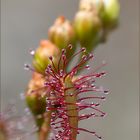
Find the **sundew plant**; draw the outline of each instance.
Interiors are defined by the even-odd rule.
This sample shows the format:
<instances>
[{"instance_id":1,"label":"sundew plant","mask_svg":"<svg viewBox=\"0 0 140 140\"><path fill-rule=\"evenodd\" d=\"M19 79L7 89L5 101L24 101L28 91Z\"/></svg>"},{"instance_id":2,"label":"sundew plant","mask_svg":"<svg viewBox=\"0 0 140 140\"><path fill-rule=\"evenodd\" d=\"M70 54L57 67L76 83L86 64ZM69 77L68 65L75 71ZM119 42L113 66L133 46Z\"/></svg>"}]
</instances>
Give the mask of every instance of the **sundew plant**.
<instances>
[{"instance_id":1,"label":"sundew plant","mask_svg":"<svg viewBox=\"0 0 140 140\"><path fill-rule=\"evenodd\" d=\"M94 68L88 64L90 61L94 61L94 52L99 44L107 41L109 35L118 25L119 12L120 8L118 0L80 0L79 5L79 9L75 15L73 21L70 21L63 16L58 17L52 26L48 29L48 39L41 40L39 46L36 50L31 50L30 53L33 58L32 65L25 64L25 69L31 71L32 77L28 84L27 89L24 94L26 103L33 117L37 129L34 129L27 133L20 134L17 128L17 121L13 121L14 127L9 130L7 124L12 120L11 116L7 121L5 113L1 113L0 118L0 140L11 140L12 136L16 140L28 139L26 138L36 132L37 134L37 140L76 140L78 139L77 135L83 132L89 133L95 140L101 140L102 138L96 131L96 127L91 130L79 127L79 122L84 120L93 119L99 117L103 117L107 114L100 109L100 105L105 98L109 91L96 83L96 80L101 78L107 74L101 68L106 64L102 62L100 66ZM84 110L88 110L87 113L83 113ZM18 131L12 131L13 128ZM86 74L82 73L86 70ZM73 64L71 67L70 64Z\"/></svg>"}]
</instances>

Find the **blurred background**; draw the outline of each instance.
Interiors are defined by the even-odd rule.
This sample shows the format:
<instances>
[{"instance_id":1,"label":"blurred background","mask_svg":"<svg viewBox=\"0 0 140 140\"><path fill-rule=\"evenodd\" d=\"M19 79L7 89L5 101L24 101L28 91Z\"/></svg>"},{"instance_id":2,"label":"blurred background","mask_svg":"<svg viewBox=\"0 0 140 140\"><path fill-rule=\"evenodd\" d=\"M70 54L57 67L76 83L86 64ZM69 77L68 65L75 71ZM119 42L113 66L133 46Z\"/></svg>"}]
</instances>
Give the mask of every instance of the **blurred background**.
<instances>
[{"instance_id":1,"label":"blurred background","mask_svg":"<svg viewBox=\"0 0 140 140\"><path fill-rule=\"evenodd\" d=\"M109 114L103 119L88 120L81 123L80 125L91 130L96 130L97 133L102 135L105 140L139 140L139 68L139 30L139 0L120 0L121 10L120 21L120 25L118 29L111 33L108 39L107 43L101 45L96 49L94 53L96 58L94 64L90 64L95 66L100 64L104 59L109 63L104 69L109 73L106 77L99 81L101 85L102 85L110 89L111 93L108 95L107 100L103 104L101 109ZM41 39L47 39L47 34L48 28L53 24L56 17L63 15L72 20L74 16L78 9L79 0L36 0L1 0L1 70L1 98L0 103L3 109L10 101L19 99L16 103L18 104L18 107L21 112L25 105L19 100L20 93L25 91L29 80L31 76L31 73L23 69L24 63L31 63L32 58L29 53L29 48L37 48L39 43ZM79 136L78 140L92 140L97 138L89 134L83 133ZM34 135L31 139L35 139Z\"/></svg>"}]
</instances>

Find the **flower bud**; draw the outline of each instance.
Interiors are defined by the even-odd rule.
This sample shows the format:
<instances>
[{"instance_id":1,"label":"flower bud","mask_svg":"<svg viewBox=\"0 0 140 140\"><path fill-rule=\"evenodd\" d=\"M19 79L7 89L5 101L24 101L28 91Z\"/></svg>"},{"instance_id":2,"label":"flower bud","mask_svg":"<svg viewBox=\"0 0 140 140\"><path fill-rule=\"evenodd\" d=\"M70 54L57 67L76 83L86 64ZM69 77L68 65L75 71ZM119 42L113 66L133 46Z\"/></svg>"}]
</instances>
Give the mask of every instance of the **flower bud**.
<instances>
[{"instance_id":1,"label":"flower bud","mask_svg":"<svg viewBox=\"0 0 140 140\"><path fill-rule=\"evenodd\" d=\"M61 16L57 18L53 26L51 28L50 26L49 33L49 37L52 42L61 49L66 48L70 43L73 47L73 51L76 46L76 37L75 32L72 25L69 20L67 20L62 16Z\"/></svg>"},{"instance_id":2,"label":"flower bud","mask_svg":"<svg viewBox=\"0 0 140 140\"><path fill-rule=\"evenodd\" d=\"M76 15L74 23L77 36L79 40L82 47L86 47L87 51L89 52L93 49L94 45L96 42L101 29L101 23L99 18L98 15L91 11L79 11Z\"/></svg>"},{"instance_id":3,"label":"flower bud","mask_svg":"<svg viewBox=\"0 0 140 140\"><path fill-rule=\"evenodd\" d=\"M48 40L42 40L40 43L40 45L38 49L36 50L33 61L33 65L36 71L41 73L45 73L45 70L48 65L49 64L51 63L49 57L52 56L53 56L54 60L54 64L56 62L57 58L57 57L59 54L59 49L52 43Z\"/></svg>"},{"instance_id":4,"label":"flower bud","mask_svg":"<svg viewBox=\"0 0 140 140\"><path fill-rule=\"evenodd\" d=\"M42 117L46 110L46 89L42 87L44 87L44 80L41 76L41 75L37 73L33 73L33 76L30 82L29 81L28 89L26 95L26 101L29 108L35 117L36 119L37 125L40 127L41 126L43 122L43 118L37 118L38 115L42 115Z\"/></svg>"},{"instance_id":5,"label":"flower bud","mask_svg":"<svg viewBox=\"0 0 140 140\"><path fill-rule=\"evenodd\" d=\"M116 26L118 21L120 9L120 6L118 0L103 0L103 9L101 15L101 19L103 23L104 27L105 28L110 29Z\"/></svg>"},{"instance_id":6,"label":"flower bud","mask_svg":"<svg viewBox=\"0 0 140 140\"><path fill-rule=\"evenodd\" d=\"M81 10L85 10L90 11L91 10L97 13L98 15L103 8L103 0L81 0L80 2L79 9Z\"/></svg>"}]
</instances>

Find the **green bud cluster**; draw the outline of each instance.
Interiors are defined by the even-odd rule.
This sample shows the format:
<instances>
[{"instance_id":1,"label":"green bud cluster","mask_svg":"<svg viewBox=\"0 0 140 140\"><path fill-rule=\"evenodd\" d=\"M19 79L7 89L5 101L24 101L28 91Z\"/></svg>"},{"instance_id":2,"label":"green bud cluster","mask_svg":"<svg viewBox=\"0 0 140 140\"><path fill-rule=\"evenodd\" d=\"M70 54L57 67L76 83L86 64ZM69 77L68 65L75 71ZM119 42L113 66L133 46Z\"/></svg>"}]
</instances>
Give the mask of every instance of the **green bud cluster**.
<instances>
[{"instance_id":1,"label":"green bud cluster","mask_svg":"<svg viewBox=\"0 0 140 140\"><path fill-rule=\"evenodd\" d=\"M80 43L80 47L85 47L89 53L100 43L106 41L108 33L113 29L115 28L118 22L120 8L118 0L81 0L79 6L79 10L75 15L73 22L71 22L63 16L58 17L52 26L49 28L48 35L49 40L41 42L39 47L36 51L34 58L33 63L34 66L37 71L42 73L45 72L46 66L51 62L48 58L49 56L53 56L57 61L56 57L60 55L60 53L61 49L66 48L70 43L73 47L73 51L72 52L67 54L67 57L71 56L75 51L78 43Z\"/></svg>"},{"instance_id":2,"label":"green bud cluster","mask_svg":"<svg viewBox=\"0 0 140 140\"><path fill-rule=\"evenodd\" d=\"M75 29L77 34L77 38L79 39L81 46L82 46L86 47L89 52L93 50L97 45L99 43L103 41L107 36L108 32L115 28L118 22L119 12L119 5L118 0L81 0L79 7L79 12L76 14L74 22Z\"/></svg>"}]
</instances>

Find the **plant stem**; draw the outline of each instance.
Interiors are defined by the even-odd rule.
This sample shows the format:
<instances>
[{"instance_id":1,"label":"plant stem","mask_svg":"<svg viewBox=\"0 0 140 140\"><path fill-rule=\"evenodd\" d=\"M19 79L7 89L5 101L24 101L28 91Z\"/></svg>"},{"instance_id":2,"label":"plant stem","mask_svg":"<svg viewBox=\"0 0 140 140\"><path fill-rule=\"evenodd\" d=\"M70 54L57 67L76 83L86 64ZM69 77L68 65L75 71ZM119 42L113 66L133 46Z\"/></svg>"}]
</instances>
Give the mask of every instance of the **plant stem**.
<instances>
[{"instance_id":1,"label":"plant stem","mask_svg":"<svg viewBox=\"0 0 140 140\"><path fill-rule=\"evenodd\" d=\"M71 140L76 140L77 134L77 130L76 130L78 126L78 113L76 103L77 99L75 94L74 89L70 89L66 91L65 94L66 95L65 100L67 102L72 104L67 105L67 111L68 109L67 114L68 116L72 116L70 117L69 118L69 125L72 127L71 132L72 130L70 137ZM65 80L65 88L68 88L73 86L72 82L70 77L67 77Z\"/></svg>"},{"instance_id":2,"label":"plant stem","mask_svg":"<svg viewBox=\"0 0 140 140\"><path fill-rule=\"evenodd\" d=\"M49 137L50 129L51 115L52 111L47 111L49 112L45 113L45 118L43 123L39 131L39 140L47 140Z\"/></svg>"}]
</instances>

